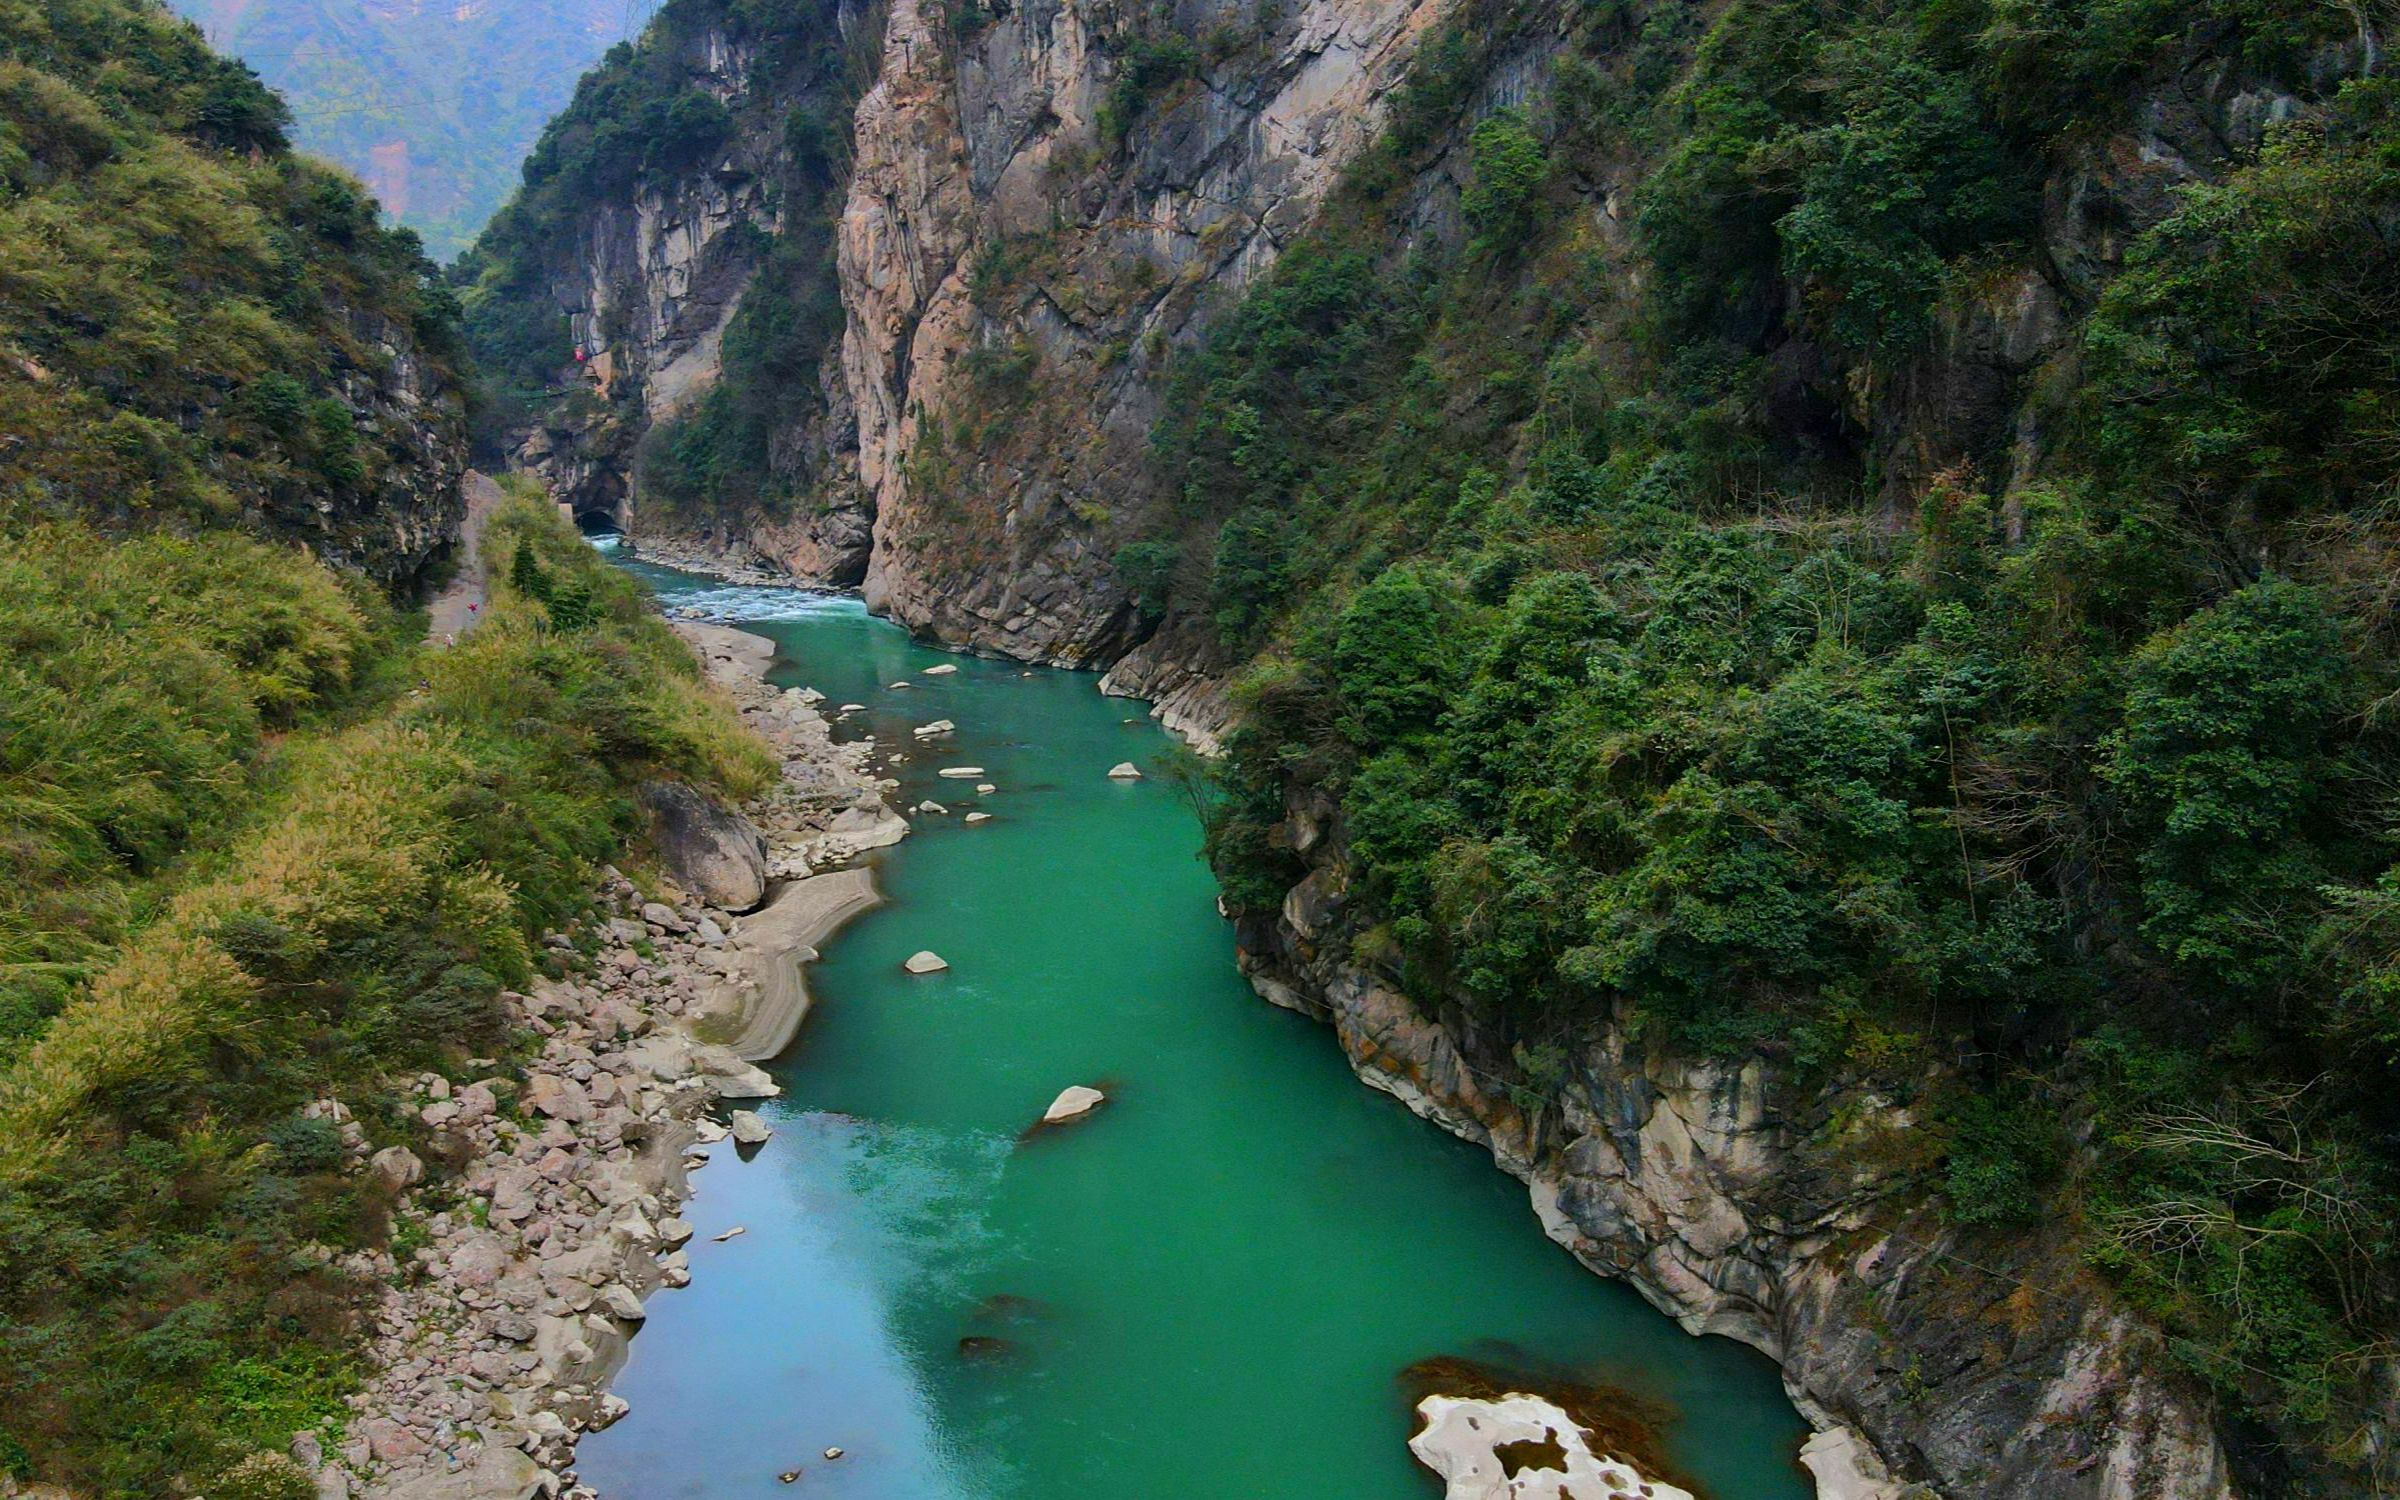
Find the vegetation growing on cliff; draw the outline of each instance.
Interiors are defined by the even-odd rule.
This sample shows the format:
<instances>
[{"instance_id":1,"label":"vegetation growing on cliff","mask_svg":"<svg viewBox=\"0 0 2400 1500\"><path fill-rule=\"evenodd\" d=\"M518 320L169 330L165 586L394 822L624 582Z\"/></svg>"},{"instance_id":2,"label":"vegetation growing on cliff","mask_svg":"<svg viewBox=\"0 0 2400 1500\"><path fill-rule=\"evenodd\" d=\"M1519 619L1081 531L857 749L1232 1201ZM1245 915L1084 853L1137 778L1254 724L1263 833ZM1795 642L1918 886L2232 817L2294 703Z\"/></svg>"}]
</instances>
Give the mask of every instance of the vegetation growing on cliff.
<instances>
[{"instance_id":1,"label":"vegetation growing on cliff","mask_svg":"<svg viewBox=\"0 0 2400 1500\"><path fill-rule=\"evenodd\" d=\"M1813 1076L1917 1077L1929 1059L1960 1063L1961 1089L1927 1100L1953 1143L1939 1179L1958 1225L2002 1234L2036 1215L2070 1214L2091 1260L2168 1325L2178 1357L2252 1414L2339 1451L2369 1404L2400 1315L2391 1233L2400 1216L2391 960L2399 836L2383 791L2400 768L2386 710L2400 675L2387 585L2400 476L2400 97L2383 77L2315 88L2300 61L2349 29L2305 8L2152 3L2059 16L2007 3L1850 9L1745 0L1716 14L1590 9L1538 112L1468 110L1513 14L1497 3L1426 43L1382 143L1353 169L1335 204L1183 367L1155 448L1176 503L1142 544L1143 600L1161 591L1252 665L1210 848L1233 905L1272 912L1299 869L1276 834L1286 795L1337 799L1372 931L1359 950L1428 1002L1459 1003L1530 1047L1568 1042L1614 1012L1697 1049L1777 1054ZM2297 87L2302 107L2141 232L2060 355L2014 390L2040 434L1906 433L1941 462L1902 472L1892 422L1950 419L1905 404L1939 350L2034 253L2042 179L2120 116L2153 68L2196 47ZM1467 169L1458 245L1406 240L1407 184L1454 144ZM1613 221L1567 201L1571 180L1626 183Z\"/></svg>"},{"instance_id":2,"label":"vegetation growing on cliff","mask_svg":"<svg viewBox=\"0 0 2400 1500\"><path fill-rule=\"evenodd\" d=\"M637 825L632 786L656 774L747 793L769 774L764 753L701 687L690 654L650 612L636 584L600 562L543 502L527 498L493 519L486 546L532 559L548 601L504 589L452 649L409 647L389 609L305 559L228 539L111 541L74 522L30 530L0 598L10 691L0 697L0 839L29 879L0 911L0 1385L0 1462L95 1495L155 1495L286 1443L295 1430L344 1419L353 1348L372 1289L341 1257L386 1242L389 1194L352 1170L332 1125L299 1112L324 1096L351 1103L371 1145L420 1142L386 1080L505 1052L496 994L534 975L533 936L581 910L593 865L620 852Z\"/></svg>"},{"instance_id":3,"label":"vegetation growing on cliff","mask_svg":"<svg viewBox=\"0 0 2400 1500\"><path fill-rule=\"evenodd\" d=\"M568 320L548 288L596 209L732 158L739 174L764 176L777 231L742 224L710 247L711 258L747 269L746 289L724 332L720 378L687 410L645 434L626 464L642 487L645 507L696 517L756 509L775 513L810 485L790 444L776 444L822 405L818 368L841 328L831 233L848 165L850 111L872 79L880 38L879 10L854 18L846 40L833 7L809 6L792 13L737 0L670 0L637 43L618 46L586 80L525 163L523 187L459 264L470 341L494 388L488 435L523 427L537 408L559 398L571 351ZM699 60L714 37L739 53L738 88L726 102L706 85L724 86ZM599 342L614 346L631 330L604 327Z\"/></svg>"},{"instance_id":4,"label":"vegetation growing on cliff","mask_svg":"<svg viewBox=\"0 0 2400 1500\"><path fill-rule=\"evenodd\" d=\"M348 179L288 153L285 108L246 68L207 52L191 26L136 0L23 1L0 9L0 482L5 502L54 514L106 515L122 522L243 525L287 534L318 535L321 506L367 503L435 457L425 440L456 421L454 308L411 235L378 229L373 206ZM387 375L398 357L420 360L421 427L398 423L362 431L358 390Z\"/></svg>"}]
</instances>

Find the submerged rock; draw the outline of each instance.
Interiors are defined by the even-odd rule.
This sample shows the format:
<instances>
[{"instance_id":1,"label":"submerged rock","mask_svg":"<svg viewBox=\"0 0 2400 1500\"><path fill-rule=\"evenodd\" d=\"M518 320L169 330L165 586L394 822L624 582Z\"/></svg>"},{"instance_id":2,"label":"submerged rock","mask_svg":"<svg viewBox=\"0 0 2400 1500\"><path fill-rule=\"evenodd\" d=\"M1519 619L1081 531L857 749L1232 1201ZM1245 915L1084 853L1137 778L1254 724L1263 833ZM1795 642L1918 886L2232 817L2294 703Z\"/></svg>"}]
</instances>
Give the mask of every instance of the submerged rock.
<instances>
[{"instance_id":1,"label":"submerged rock","mask_svg":"<svg viewBox=\"0 0 2400 1500\"><path fill-rule=\"evenodd\" d=\"M1076 1084L1063 1090L1044 1113L1042 1124L1058 1124L1082 1117L1106 1101L1106 1096L1100 1090Z\"/></svg>"},{"instance_id":2,"label":"submerged rock","mask_svg":"<svg viewBox=\"0 0 2400 1500\"><path fill-rule=\"evenodd\" d=\"M1568 1500L1572 1497L1642 1497L1646 1500L1695 1500L1690 1492L1643 1474L1624 1461L1592 1451L1591 1435L1561 1408L1535 1396L1453 1397L1436 1394L1425 1397L1416 1408L1426 1424L1408 1445L1418 1459L1446 1481L1446 1500Z\"/></svg>"},{"instance_id":3,"label":"submerged rock","mask_svg":"<svg viewBox=\"0 0 2400 1500\"><path fill-rule=\"evenodd\" d=\"M944 971L949 968L948 962L928 949L912 955L902 966L907 973L920 975Z\"/></svg>"}]
</instances>

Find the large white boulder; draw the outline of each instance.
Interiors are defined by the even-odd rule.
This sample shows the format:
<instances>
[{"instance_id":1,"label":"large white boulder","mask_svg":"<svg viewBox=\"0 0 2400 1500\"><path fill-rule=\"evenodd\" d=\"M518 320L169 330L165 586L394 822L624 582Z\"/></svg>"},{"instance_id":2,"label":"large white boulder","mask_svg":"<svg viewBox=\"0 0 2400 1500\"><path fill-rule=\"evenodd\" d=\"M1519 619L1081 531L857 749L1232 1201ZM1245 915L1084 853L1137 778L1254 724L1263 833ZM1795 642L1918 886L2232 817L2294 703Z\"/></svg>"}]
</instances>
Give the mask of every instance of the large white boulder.
<instances>
[{"instance_id":1,"label":"large white boulder","mask_svg":"<svg viewBox=\"0 0 2400 1500\"><path fill-rule=\"evenodd\" d=\"M907 973L918 975L940 972L949 969L948 962L928 949L913 955L904 962L903 967Z\"/></svg>"},{"instance_id":2,"label":"large white boulder","mask_svg":"<svg viewBox=\"0 0 2400 1500\"><path fill-rule=\"evenodd\" d=\"M1127 781L1143 779L1143 774L1132 762L1120 762L1106 773L1110 779Z\"/></svg>"},{"instance_id":3,"label":"large white boulder","mask_svg":"<svg viewBox=\"0 0 2400 1500\"><path fill-rule=\"evenodd\" d=\"M971 779L980 777L985 774L984 768L979 766L943 767L936 772L941 777L953 779Z\"/></svg>"},{"instance_id":4,"label":"large white boulder","mask_svg":"<svg viewBox=\"0 0 2400 1500\"><path fill-rule=\"evenodd\" d=\"M1568 1500L1572 1497L1641 1496L1648 1500L1695 1500L1690 1492L1644 1475L1623 1460L1593 1452L1590 1433L1558 1406L1532 1395L1511 1394L1489 1399L1451 1397L1435 1394L1417 1404L1425 1427L1408 1444L1417 1458L1446 1481L1445 1500ZM1510 1462L1502 1461L1501 1448L1511 1448Z\"/></svg>"},{"instance_id":5,"label":"large white boulder","mask_svg":"<svg viewBox=\"0 0 2400 1500\"><path fill-rule=\"evenodd\" d=\"M1105 1101L1106 1097L1100 1090L1077 1084L1064 1089L1043 1114L1043 1124L1056 1124L1079 1118L1089 1113Z\"/></svg>"},{"instance_id":6,"label":"large white boulder","mask_svg":"<svg viewBox=\"0 0 2400 1500\"><path fill-rule=\"evenodd\" d=\"M755 1112L744 1110L732 1111L729 1117L730 1134L739 1145L753 1146L762 1144L770 1138L773 1132Z\"/></svg>"},{"instance_id":7,"label":"large white boulder","mask_svg":"<svg viewBox=\"0 0 2400 1500\"><path fill-rule=\"evenodd\" d=\"M954 674L959 670L955 664L944 663L928 667L922 670L921 676L938 676Z\"/></svg>"}]
</instances>

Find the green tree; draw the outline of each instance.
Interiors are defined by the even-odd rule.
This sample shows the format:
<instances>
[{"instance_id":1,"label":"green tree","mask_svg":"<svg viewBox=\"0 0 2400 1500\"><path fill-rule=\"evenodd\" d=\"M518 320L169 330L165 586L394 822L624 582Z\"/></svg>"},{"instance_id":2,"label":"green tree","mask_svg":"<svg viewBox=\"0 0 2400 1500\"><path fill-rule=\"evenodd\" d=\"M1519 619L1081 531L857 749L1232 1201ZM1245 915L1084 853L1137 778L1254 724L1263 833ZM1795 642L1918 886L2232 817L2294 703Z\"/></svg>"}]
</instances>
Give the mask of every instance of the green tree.
<instances>
[{"instance_id":1,"label":"green tree","mask_svg":"<svg viewBox=\"0 0 2400 1500\"><path fill-rule=\"evenodd\" d=\"M530 599L546 601L551 598L553 584L528 538L520 537L512 557L509 573L510 586L519 594Z\"/></svg>"},{"instance_id":2,"label":"green tree","mask_svg":"<svg viewBox=\"0 0 2400 1500\"><path fill-rule=\"evenodd\" d=\"M1535 210L1550 169L1546 153L1519 110L1503 108L1479 122L1469 137L1473 178L1462 194L1462 210L1485 244L1500 248L1525 225Z\"/></svg>"},{"instance_id":3,"label":"green tree","mask_svg":"<svg viewBox=\"0 0 2400 1500\"><path fill-rule=\"evenodd\" d=\"M2304 929L2327 875L2317 845L2328 794L2333 726L2350 701L2350 674L2338 624L2313 589L2270 576L2146 643L2132 662L2122 725L2104 744L2100 773L2123 797L2137 838L2146 935L2198 984L2236 993L2269 989L2293 979Z\"/></svg>"}]
</instances>

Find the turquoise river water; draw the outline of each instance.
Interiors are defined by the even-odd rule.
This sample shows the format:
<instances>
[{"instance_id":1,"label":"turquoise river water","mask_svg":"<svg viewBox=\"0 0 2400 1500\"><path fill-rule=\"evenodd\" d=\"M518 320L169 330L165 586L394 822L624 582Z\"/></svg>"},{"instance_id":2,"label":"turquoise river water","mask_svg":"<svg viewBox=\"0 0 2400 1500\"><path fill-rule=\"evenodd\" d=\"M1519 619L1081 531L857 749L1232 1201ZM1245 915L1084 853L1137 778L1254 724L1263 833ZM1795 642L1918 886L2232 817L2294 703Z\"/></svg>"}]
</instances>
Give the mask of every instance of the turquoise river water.
<instances>
[{"instance_id":1,"label":"turquoise river water","mask_svg":"<svg viewBox=\"0 0 2400 1500\"><path fill-rule=\"evenodd\" d=\"M1239 976L1186 797L1158 769L1175 751L1138 704L1101 697L1091 676L936 652L842 597L734 588L628 560L671 604L697 602L778 643L774 680L869 706L843 727L903 747L911 725L948 717L960 727L943 751L911 754L895 806L930 796L950 807L880 858L886 903L837 935L809 976L817 1008L774 1072L786 1091L761 1109L777 1134L751 1161L723 1145L695 1179L691 1287L657 1294L617 1388L632 1414L580 1445L581 1474L606 1494L651 1499L792 1496L879 1500L1425 1500L1440 1488L1406 1451L1412 1415L1401 1372L1428 1357L1455 1356L1630 1388L1671 1410L1667 1449L1714 1500L1803 1500L1810 1489L1793 1456L1805 1431L1766 1360L1725 1340L1693 1338L1544 1239L1520 1186L1487 1158L1355 1080L1326 1029L1257 1000ZM1101 1085L1111 1102L1084 1123L1019 1140L1057 1092L1074 1082ZM947 974L907 977L901 960L928 947L950 960ZM933 773L960 764L985 767L991 797ZM1104 776L1127 759L1153 773L1131 785Z\"/></svg>"}]
</instances>

